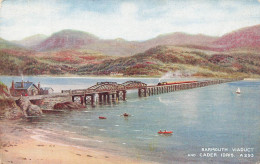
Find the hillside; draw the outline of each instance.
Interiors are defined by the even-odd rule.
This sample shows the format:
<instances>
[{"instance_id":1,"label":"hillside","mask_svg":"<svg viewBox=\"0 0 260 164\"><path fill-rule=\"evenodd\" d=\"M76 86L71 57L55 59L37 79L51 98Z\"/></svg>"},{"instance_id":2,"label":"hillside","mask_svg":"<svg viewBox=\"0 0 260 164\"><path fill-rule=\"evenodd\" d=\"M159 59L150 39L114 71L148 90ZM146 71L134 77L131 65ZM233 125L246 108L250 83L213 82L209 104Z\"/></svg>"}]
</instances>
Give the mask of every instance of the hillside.
<instances>
[{"instance_id":1,"label":"hillside","mask_svg":"<svg viewBox=\"0 0 260 164\"><path fill-rule=\"evenodd\" d=\"M1 65L0 75L19 75L22 73L25 75L62 75L66 74L83 75L110 75L111 72L118 72L127 76L160 76L168 72L173 72L178 71L185 76L194 75L192 76L215 77L235 77L239 76L248 77L260 76L260 72L259 26L249 27L232 32L219 38L200 35L191 35L183 33L175 33L162 35L150 40L142 42L130 42L123 39L103 40L91 34L79 31L71 30L64 30L54 34L43 41L35 47L35 50L25 49L13 43L0 39L0 67Z\"/></svg>"},{"instance_id":2,"label":"hillside","mask_svg":"<svg viewBox=\"0 0 260 164\"><path fill-rule=\"evenodd\" d=\"M21 73L25 75L84 75L110 75L111 72L116 72L121 73L125 76L160 76L168 72L179 72L183 76L217 77L249 77L260 76L260 57L259 53L247 51L237 51L226 53L220 53L209 51L204 51L186 47L166 46L157 46L146 51L129 57L124 57L116 58L88 52L82 51L67 50L54 52L51 55L46 52L45 53L28 56L26 51L18 55L14 55L7 51L0 50L0 67L2 68L0 71L0 75L20 75Z\"/></svg>"},{"instance_id":3,"label":"hillside","mask_svg":"<svg viewBox=\"0 0 260 164\"><path fill-rule=\"evenodd\" d=\"M148 40L142 43L144 47L149 48L147 49L160 45L200 45L200 46L204 45L208 45L217 40L219 38L217 37L213 37L200 34L194 35L187 34L185 33L184 33L177 32L173 33L161 35L153 39Z\"/></svg>"},{"instance_id":4,"label":"hillside","mask_svg":"<svg viewBox=\"0 0 260 164\"><path fill-rule=\"evenodd\" d=\"M72 74L76 73L78 67L83 65L90 64L98 64L102 63L105 59L113 59L113 57L104 56L104 55L86 51L82 51L68 50L49 52L39 53L32 51L20 50L0 49L0 75L18 75L22 74L27 75L53 75Z\"/></svg>"},{"instance_id":5,"label":"hillside","mask_svg":"<svg viewBox=\"0 0 260 164\"><path fill-rule=\"evenodd\" d=\"M0 49L21 49L21 47L14 43L8 41L1 38L0 39Z\"/></svg>"},{"instance_id":6,"label":"hillside","mask_svg":"<svg viewBox=\"0 0 260 164\"><path fill-rule=\"evenodd\" d=\"M31 48L34 47L39 44L47 38L47 36L42 34L37 34L32 36L22 39L24 40L15 41L11 41L16 44L27 48Z\"/></svg>"},{"instance_id":7,"label":"hillside","mask_svg":"<svg viewBox=\"0 0 260 164\"><path fill-rule=\"evenodd\" d=\"M18 43L23 46L27 46L27 48L31 48L37 51L44 52L70 50L76 50L76 49L92 51L106 55L115 56L129 56L133 55L137 53L143 52L148 49L160 45L206 45L213 42L218 38L212 37L199 34L200 35L191 35L183 33L174 33L161 35L153 39L141 42L131 41L127 41L121 38L108 40L101 39L91 34L85 32L72 30L63 30L56 33L40 42L40 39L35 36L30 37L18 42L17 41L14 43ZM36 39L34 47L30 42Z\"/></svg>"},{"instance_id":8,"label":"hillside","mask_svg":"<svg viewBox=\"0 0 260 164\"><path fill-rule=\"evenodd\" d=\"M208 36L200 34L194 35L178 32L160 35L154 38L144 41L136 42L138 41L127 41L123 39L111 39L109 40L101 39L92 34L86 32L73 30L63 30L56 33L47 38L41 37L36 35L15 43L42 52L60 51L67 50L82 50L93 51L93 52L111 56L130 56L139 53L143 52L149 49L159 45L181 45L187 47L187 46L198 49L216 51L227 51L235 49L255 49L258 51L260 48L260 25L248 27L241 29L235 31L222 36L223 37L216 37Z\"/></svg>"},{"instance_id":9,"label":"hillside","mask_svg":"<svg viewBox=\"0 0 260 164\"><path fill-rule=\"evenodd\" d=\"M255 25L257 26L253 26L240 29L227 34L216 40L212 45L223 50L227 50L241 48L260 49L260 25Z\"/></svg>"},{"instance_id":10,"label":"hillside","mask_svg":"<svg viewBox=\"0 0 260 164\"><path fill-rule=\"evenodd\" d=\"M48 51L69 50L80 49L93 51L97 53L101 53L107 55L115 56L126 55L132 55L140 51L138 45L137 47L137 42L132 42L126 41L122 39L106 40L99 39L99 38L91 34L85 32L72 30L64 30L59 32L58 32L47 38L32 48L35 50L44 52Z\"/></svg>"},{"instance_id":11,"label":"hillside","mask_svg":"<svg viewBox=\"0 0 260 164\"><path fill-rule=\"evenodd\" d=\"M18 75L18 76L22 74L27 75L51 75L49 74L58 75L64 73L62 72L66 72L66 73L70 71L70 67L61 64L59 65L46 64L46 63L41 61L40 62L38 58L30 57L29 55L28 57L26 52L19 52L19 54L18 55L12 51L0 50L0 67L1 67L0 71L0 75Z\"/></svg>"},{"instance_id":12,"label":"hillside","mask_svg":"<svg viewBox=\"0 0 260 164\"><path fill-rule=\"evenodd\" d=\"M168 72L174 72L178 71L184 76L216 77L229 77L248 76L253 75L260 76L260 56L257 54L246 52L248 53L220 54L221 53L211 54L206 51L199 51L195 49L191 49L182 47L168 46L157 46L159 47L152 48L143 53L138 54L130 57L120 58L113 60L108 60L101 64L97 65L92 65L84 66L79 68L77 73L81 75L88 75L92 74L99 75L107 75L111 72L118 72L128 76L138 75L153 76L160 76Z\"/></svg>"},{"instance_id":13,"label":"hillside","mask_svg":"<svg viewBox=\"0 0 260 164\"><path fill-rule=\"evenodd\" d=\"M87 44L92 44L98 41L99 39L93 35L88 33L79 31L71 30L65 30L58 32L49 37L42 42L35 46L34 49L40 51L47 51L65 49L77 49Z\"/></svg>"}]
</instances>

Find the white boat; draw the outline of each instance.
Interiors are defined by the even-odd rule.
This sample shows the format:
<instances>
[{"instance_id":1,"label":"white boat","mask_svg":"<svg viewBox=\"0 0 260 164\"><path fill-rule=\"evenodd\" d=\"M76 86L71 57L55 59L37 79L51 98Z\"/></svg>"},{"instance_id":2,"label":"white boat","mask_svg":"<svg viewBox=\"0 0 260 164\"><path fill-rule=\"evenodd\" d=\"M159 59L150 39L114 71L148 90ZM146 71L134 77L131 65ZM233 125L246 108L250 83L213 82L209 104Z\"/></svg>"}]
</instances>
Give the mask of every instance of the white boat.
<instances>
[{"instance_id":1,"label":"white boat","mask_svg":"<svg viewBox=\"0 0 260 164\"><path fill-rule=\"evenodd\" d=\"M240 92L240 88L237 88L236 93L239 94L240 94L241 90Z\"/></svg>"}]
</instances>

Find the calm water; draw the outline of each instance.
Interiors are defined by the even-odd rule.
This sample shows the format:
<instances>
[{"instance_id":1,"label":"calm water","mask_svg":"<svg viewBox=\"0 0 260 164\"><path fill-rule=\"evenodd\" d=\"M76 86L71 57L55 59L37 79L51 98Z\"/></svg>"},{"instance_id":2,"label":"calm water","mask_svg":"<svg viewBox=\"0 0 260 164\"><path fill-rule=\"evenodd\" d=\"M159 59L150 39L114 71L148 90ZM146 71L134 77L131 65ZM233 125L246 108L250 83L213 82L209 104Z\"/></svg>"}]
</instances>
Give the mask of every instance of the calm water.
<instances>
[{"instance_id":1,"label":"calm water","mask_svg":"<svg viewBox=\"0 0 260 164\"><path fill-rule=\"evenodd\" d=\"M28 129L33 129L35 134L44 134L52 140L65 142L77 146L93 147L110 152L129 156L134 158L154 161L162 163L255 163L260 160L259 155L260 144L259 140L260 132L260 123L259 119L260 115L260 81L241 81L235 82L169 93L143 98L137 98L137 92L134 91L127 94L127 101L109 105L97 106L93 108L90 107L83 111L78 111L66 112L59 114L47 114L42 118L24 120L19 124L25 124ZM23 79L35 82L40 81L42 85L53 87L57 92L61 89L86 88L94 84L98 81L116 81L121 83L130 79L109 79L87 78L57 78L35 77L26 77ZM235 157L224 158L219 156L221 152L216 152L218 157L200 157L201 148L228 148L228 151L223 153L233 153ZM240 157L241 153L233 152L231 148L254 148L253 154L253 158ZM3 82L10 86L12 80L20 80L20 77L0 77ZM156 134L159 129L165 129L174 131L173 135L167 136ZM158 79L135 79L150 84L158 83ZM130 113L132 116L126 119L120 115L125 112ZM106 116L107 120L99 120L97 116ZM238 87L242 90L239 96L235 92ZM188 154L195 154L195 157L188 157Z\"/></svg>"}]
</instances>

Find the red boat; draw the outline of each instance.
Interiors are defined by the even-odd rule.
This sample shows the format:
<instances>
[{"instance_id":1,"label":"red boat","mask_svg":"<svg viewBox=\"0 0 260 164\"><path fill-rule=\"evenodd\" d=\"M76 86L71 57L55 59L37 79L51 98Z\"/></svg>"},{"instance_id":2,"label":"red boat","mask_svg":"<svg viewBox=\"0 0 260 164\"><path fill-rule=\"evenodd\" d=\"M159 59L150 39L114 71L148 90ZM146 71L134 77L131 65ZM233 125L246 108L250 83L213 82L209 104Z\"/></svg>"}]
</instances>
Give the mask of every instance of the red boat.
<instances>
[{"instance_id":1,"label":"red boat","mask_svg":"<svg viewBox=\"0 0 260 164\"><path fill-rule=\"evenodd\" d=\"M158 134L172 134L174 132L172 131L159 131Z\"/></svg>"},{"instance_id":2,"label":"red boat","mask_svg":"<svg viewBox=\"0 0 260 164\"><path fill-rule=\"evenodd\" d=\"M130 115L126 113L123 114L124 117L128 117Z\"/></svg>"},{"instance_id":3,"label":"red boat","mask_svg":"<svg viewBox=\"0 0 260 164\"><path fill-rule=\"evenodd\" d=\"M99 119L106 119L106 117L100 116L99 115Z\"/></svg>"}]
</instances>

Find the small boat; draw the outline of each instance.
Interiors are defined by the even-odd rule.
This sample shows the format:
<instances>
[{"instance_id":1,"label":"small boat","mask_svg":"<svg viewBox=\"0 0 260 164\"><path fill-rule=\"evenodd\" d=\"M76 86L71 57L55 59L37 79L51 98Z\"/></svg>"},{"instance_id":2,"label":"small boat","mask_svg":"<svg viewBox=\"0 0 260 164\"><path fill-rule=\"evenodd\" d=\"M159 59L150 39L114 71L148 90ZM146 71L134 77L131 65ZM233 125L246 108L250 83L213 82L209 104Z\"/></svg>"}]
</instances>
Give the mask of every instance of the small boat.
<instances>
[{"instance_id":1,"label":"small boat","mask_svg":"<svg viewBox=\"0 0 260 164\"><path fill-rule=\"evenodd\" d=\"M124 117L128 117L130 115L126 113L123 114Z\"/></svg>"},{"instance_id":2,"label":"small boat","mask_svg":"<svg viewBox=\"0 0 260 164\"><path fill-rule=\"evenodd\" d=\"M106 119L106 117L100 116L99 115L99 119Z\"/></svg>"},{"instance_id":3,"label":"small boat","mask_svg":"<svg viewBox=\"0 0 260 164\"><path fill-rule=\"evenodd\" d=\"M172 134L174 132L172 131L159 131L158 134Z\"/></svg>"},{"instance_id":4,"label":"small boat","mask_svg":"<svg viewBox=\"0 0 260 164\"><path fill-rule=\"evenodd\" d=\"M240 92L240 88L237 88L236 93L239 94L240 94L241 90Z\"/></svg>"}]
</instances>

